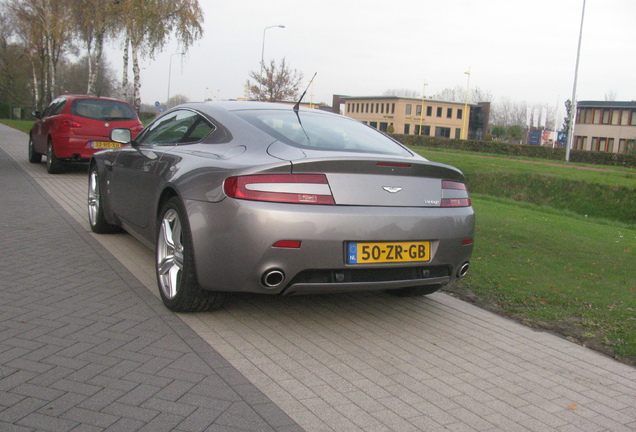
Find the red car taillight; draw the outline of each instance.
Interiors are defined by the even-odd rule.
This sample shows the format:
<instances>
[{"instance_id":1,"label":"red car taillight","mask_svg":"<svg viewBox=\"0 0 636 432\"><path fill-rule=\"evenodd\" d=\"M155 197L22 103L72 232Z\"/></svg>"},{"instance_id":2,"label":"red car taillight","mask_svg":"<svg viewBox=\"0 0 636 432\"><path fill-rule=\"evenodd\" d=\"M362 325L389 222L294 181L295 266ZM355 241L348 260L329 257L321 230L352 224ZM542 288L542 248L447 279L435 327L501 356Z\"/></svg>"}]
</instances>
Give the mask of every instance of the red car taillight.
<instances>
[{"instance_id":1,"label":"red car taillight","mask_svg":"<svg viewBox=\"0 0 636 432\"><path fill-rule=\"evenodd\" d=\"M442 198L441 203L441 207L467 207L471 206L471 202L470 198L466 197L459 197L457 198ZM466 195L468 194L466 186L464 183L452 181L442 180L442 190L457 190L466 191Z\"/></svg>"},{"instance_id":2,"label":"red car taillight","mask_svg":"<svg viewBox=\"0 0 636 432\"><path fill-rule=\"evenodd\" d=\"M267 174L269 175L254 175L231 177L225 180L224 189L227 196L238 199L290 203L336 205L325 174Z\"/></svg>"},{"instance_id":3,"label":"red car taillight","mask_svg":"<svg viewBox=\"0 0 636 432\"><path fill-rule=\"evenodd\" d=\"M82 127L82 124L78 122L71 119L65 119L60 122L62 127L73 128L78 128Z\"/></svg>"}]
</instances>

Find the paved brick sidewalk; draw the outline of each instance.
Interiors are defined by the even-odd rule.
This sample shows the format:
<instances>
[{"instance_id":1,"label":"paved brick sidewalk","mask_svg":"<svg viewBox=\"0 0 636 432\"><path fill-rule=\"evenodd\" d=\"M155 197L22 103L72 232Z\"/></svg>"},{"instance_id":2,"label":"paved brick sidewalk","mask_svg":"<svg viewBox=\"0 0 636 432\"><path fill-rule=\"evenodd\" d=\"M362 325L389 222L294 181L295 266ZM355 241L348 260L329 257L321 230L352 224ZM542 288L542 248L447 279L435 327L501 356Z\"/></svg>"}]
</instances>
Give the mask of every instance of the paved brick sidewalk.
<instances>
[{"instance_id":1,"label":"paved brick sidewalk","mask_svg":"<svg viewBox=\"0 0 636 432\"><path fill-rule=\"evenodd\" d=\"M0 147L0 241L3 252L0 262L0 431L230 431L303 430L175 315L166 310L160 302L10 159Z\"/></svg>"},{"instance_id":2,"label":"paved brick sidewalk","mask_svg":"<svg viewBox=\"0 0 636 432\"><path fill-rule=\"evenodd\" d=\"M538 332L441 293L422 298L400 299L379 293L286 297L236 295L215 313L174 315L164 310L156 296L152 254L129 235L97 236L90 234L86 217L86 171L72 170L57 176L47 175L43 164L29 164L26 160L26 135L0 125L0 147L39 189L40 199L51 196L51 204L82 241L94 240L104 247L92 246L109 265L108 278L118 273L129 308L148 307L163 321L180 328L179 318L198 334L208 347L213 349L306 431L358 432L381 431L562 431L636 431L636 369L550 334ZM103 289L93 298L85 300L87 309L97 307L107 289ZM39 274L43 285L49 284L45 266L27 272ZM4 195L0 195L0 234L4 232ZM155 352L164 342L152 344L154 362L166 362ZM199 386L193 386L182 398L201 392ZM34 243L51 229L32 234ZM115 325L117 339L129 333ZM4 406L0 380L0 410ZM44 309L56 298L45 299ZM0 339L0 365L4 345ZM107 316L119 318L119 311ZM128 350L128 343L118 340ZM139 288L144 285L149 295Z\"/></svg>"}]
</instances>

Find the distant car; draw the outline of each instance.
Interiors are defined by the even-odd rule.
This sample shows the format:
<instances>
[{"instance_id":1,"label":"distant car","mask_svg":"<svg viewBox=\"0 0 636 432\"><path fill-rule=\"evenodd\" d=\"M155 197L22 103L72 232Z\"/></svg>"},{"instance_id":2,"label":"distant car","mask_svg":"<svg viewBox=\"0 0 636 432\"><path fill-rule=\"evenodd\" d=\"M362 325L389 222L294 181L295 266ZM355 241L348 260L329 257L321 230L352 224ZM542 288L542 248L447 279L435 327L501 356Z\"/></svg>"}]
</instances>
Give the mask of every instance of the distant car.
<instances>
[{"instance_id":1,"label":"distant car","mask_svg":"<svg viewBox=\"0 0 636 432\"><path fill-rule=\"evenodd\" d=\"M109 136L112 128L125 128L130 129L133 136L137 135L143 127L133 107L127 103L116 99L79 95L64 95L53 100L43 113L36 112L32 113L38 119L29 133L28 158L31 163L40 163L43 155L47 157L47 171L52 174L60 172L65 162L87 162L94 153L105 148L121 147L121 144L110 141Z\"/></svg>"},{"instance_id":2,"label":"distant car","mask_svg":"<svg viewBox=\"0 0 636 432\"><path fill-rule=\"evenodd\" d=\"M347 117L315 110L295 110L288 106L255 102L219 102L181 105L155 120L131 143L131 133L121 128L111 131L111 140L131 145L94 154L89 166L88 211L91 230L102 234L122 227L156 251L156 271L159 291L164 304L173 311L203 311L218 307L222 292L246 292L284 295L366 290L386 290L400 296L428 295L466 274L473 248L474 213L462 173L453 167L429 161L371 127Z\"/></svg>"}]
</instances>

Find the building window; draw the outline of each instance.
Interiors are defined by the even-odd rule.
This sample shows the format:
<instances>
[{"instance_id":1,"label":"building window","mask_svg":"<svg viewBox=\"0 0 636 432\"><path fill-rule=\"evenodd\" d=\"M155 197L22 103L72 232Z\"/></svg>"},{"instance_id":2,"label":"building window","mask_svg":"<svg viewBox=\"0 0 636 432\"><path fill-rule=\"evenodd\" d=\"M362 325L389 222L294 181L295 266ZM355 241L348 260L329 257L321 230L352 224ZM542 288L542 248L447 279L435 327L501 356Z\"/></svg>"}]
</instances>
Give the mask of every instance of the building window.
<instances>
[{"instance_id":1,"label":"building window","mask_svg":"<svg viewBox=\"0 0 636 432\"><path fill-rule=\"evenodd\" d=\"M435 137L450 138L451 130L451 128L445 127L436 127L435 130Z\"/></svg>"},{"instance_id":2,"label":"building window","mask_svg":"<svg viewBox=\"0 0 636 432\"><path fill-rule=\"evenodd\" d=\"M381 113L384 114L384 112L385 104L380 104Z\"/></svg>"},{"instance_id":3,"label":"building window","mask_svg":"<svg viewBox=\"0 0 636 432\"><path fill-rule=\"evenodd\" d=\"M455 139L461 139L461 128L456 128L455 131Z\"/></svg>"},{"instance_id":4,"label":"building window","mask_svg":"<svg viewBox=\"0 0 636 432\"><path fill-rule=\"evenodd\" d=\"M432 108L431 106L427 106L426 111L426 116L432 116Z\"/></svg>"},{"instance_id":5,"label":"building window","mask_svg":"<svg viewBox=\"0 0 636 432\"><path fill-rule=\"evenodd\" d=\"M635 126L636 126L636 110L631 110L631 118L630 125Z\"/></svg>"},{"instance_id":6,"label":"building window","mask_svg":"<svg viewBox=\"0 0 636 432\"><path fill-rule=\"evenodd\" d=\"M452 108L447 108L447 118L451 119L452 117Z\"/></svg>"},{"instance_id":7,"label":"building window","mask_svg":"<svg viewBox=\"0 0 636 432\"><path fill-rule=\"evenodd\" d=\"M635 140L633 139L621 139L619 142L619 146L617 152L617 153L628 154L634 154L635 152Z\"/></svg>"},{"instance_id":8,"label":"building window","mask_svg":"<svg viewBox=\"0 0 636 432\"><path fill-rule=\"evenodd\" d=\"M587 137L585 136L575 136L574 139L573 145L573 149L578 150L585 150L586 143Z\"/></svg>"},{"instance_id":9,"label":"building window","mask_svg":"<svg viewBox=\"0 0 636 432\"><path fill-rule=\"evenodd\" d=\"M377 103L374 105L376 105L375 110L376 113L379 113L379 105L381 104Z\"/></svg>"},{"instance_id":10,"label":"building window","mask_svg":"<svg viewBox=\"0 0 636 432\"><path fill-rule=\"evenodd\" d=\"M376 129L377 129L377 122L373 121L372 121L368 124L372 127Z\"/></svg>"},{"instance_id":11,"label":"building window","mask_svg":"<svg viewBox=\"0 0 636 432\"><path fill-rule=\"evenodd\" d=\"M406 107L406 115L411 115L412 107L412 105L411 104L407 104Z\"/></svg>"},{"instance_id":12,"label":"building window","mask_svg":"<svg viewBox=\"0 0 636 432\"><path fill-rule=\"evenodd\" d=\"M457 119L462 119L463 113L463 109L457 109Z\"/></svg>"},{"instance_id":13,"label":"building window","mask_svg":"<svg viewBox=\"0 0 636 432\"><path fill-rule=\"evenodd\" d=\"M622 110L621 113L621 125L625 126L629 125L629 117L630 111L628 110Z\"/></svg>"},{"instance_id":14,"label":"building window","mask_svg":"<svg viewBox=\"0 0 636 432\"><path fill-rule=\"evenodd\" d=\"M405 124L404 127L404 134L406 135L410 134L410 124Z\"/></svg>"},{"instance_id":15,"label":"building window","mask_svg":"<svg viewBox=\"0 0 636 432\"><path fill-rule=\"evenodd\" d=\"M610 110L603 110L603 117L602 124L608 124L610 123L610 119L611 115L610 114Z\"/></svg>"},{"instance_id":16,"label":"building window","mask_svg":"<svg viewBox=\"0 0 636 432\"><path fill-rule=\"evenodd\" d=\"M440 118L442 117L442 107L438 107L437 110L437 117Z\"/></svg>"},{"instance_id":17,"label":"building window","mask_svg":"<svg viewBox=\"0 0 636 432\"><path fill-rule=\"evenodd\" d=\"M415 135L430 136L430 126L421 126L421 128L419 124L417 125L415 125Z\"/></svg>"},{"instance_id":18,"label":"building window","mask_svg":"<svg viewBox=\"0 0 636 432\"><path fill-rule=\"evenodd\" d=\"M385 132L387 132L388 127L388 123L386 122L381 122L380 125L380 131Z\"/></svg>"},{"instance_id":19,"label":"building window","mask_svg":"<svg viewBox=\"0 0 636 432\"><path fill-rule=\"evenodd\" d=\"M421 105L417 105L416 108L416 114L417 116L421 116L422 112L422 107Z\"/></svg>"}]
</instances>

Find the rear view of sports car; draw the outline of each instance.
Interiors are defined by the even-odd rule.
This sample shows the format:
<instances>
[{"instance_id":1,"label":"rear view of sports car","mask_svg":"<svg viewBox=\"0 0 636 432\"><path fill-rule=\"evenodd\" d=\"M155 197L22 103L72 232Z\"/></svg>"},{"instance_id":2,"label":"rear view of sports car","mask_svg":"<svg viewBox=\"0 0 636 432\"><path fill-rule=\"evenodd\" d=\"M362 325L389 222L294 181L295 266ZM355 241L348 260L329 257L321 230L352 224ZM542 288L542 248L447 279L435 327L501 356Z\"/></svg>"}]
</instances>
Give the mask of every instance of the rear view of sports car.
<instances>
[{"instance_id":1,"label":"rear view of sports car","mask_svg":"<svg viewBox=\"0 0 636 432\"><path fill-rule=\"evenodd\" d=\"M428 161L382 133L349 118L330 113L259 102L191 103L172 109L145 128L133 142L127 129L114 129L110 140L131 145L96 153L90 161L88 208L91 229L101 234L123 228L155 250L158 288L165 306L174 311L204 311L219 306L223 292L245 292L284 295L372 290L384 290L402 296L427 295L466 275L473 247L474 214L462 173L453 167Z\"/></svg>"}]
</instances>

